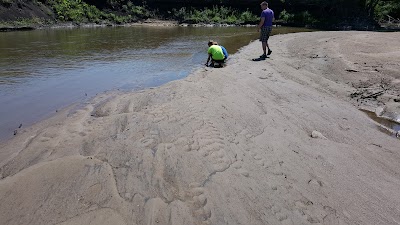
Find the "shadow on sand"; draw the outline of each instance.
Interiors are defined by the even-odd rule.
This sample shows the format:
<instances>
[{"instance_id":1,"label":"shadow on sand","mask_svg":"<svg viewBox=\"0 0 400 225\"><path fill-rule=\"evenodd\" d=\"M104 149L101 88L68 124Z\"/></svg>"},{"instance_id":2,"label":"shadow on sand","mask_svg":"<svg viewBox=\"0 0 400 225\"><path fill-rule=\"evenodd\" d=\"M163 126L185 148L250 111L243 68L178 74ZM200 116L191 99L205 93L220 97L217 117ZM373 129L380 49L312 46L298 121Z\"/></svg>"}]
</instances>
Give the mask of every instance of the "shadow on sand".
<instances>
[{"instance_id":1,"label":"shadow on sand","mask_svg":"<svg viewBox=\"0 0 400 225\"><path fill-rule=\"evenodd\" d=\"M270 57L263 58L261 57L257 58L253 58L252 61L263 61L267 59L268 58Z\"/></svg>"}]
</instances>

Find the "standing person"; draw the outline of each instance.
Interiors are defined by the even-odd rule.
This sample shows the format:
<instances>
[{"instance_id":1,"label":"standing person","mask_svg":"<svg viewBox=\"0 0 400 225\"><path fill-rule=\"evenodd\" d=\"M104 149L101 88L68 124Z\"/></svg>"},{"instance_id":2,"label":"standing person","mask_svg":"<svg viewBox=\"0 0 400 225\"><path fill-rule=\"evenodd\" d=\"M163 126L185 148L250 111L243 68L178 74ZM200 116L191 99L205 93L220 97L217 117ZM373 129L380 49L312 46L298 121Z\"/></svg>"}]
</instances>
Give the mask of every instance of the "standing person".
<instances>
[{"instance_id":1,"label":"standing person","mask_svg":"<svg viewBox=\"0 0 400 225\"><path fill-rule=\"evenodd\" d=\"M272 24L274 20L274 11L269 8L268 7L268 3L265 1L260 4L262 10L260 22L258 26L258 31L262 30L261 31L260 36L260 40L262 43L263 54L259 57L265 59L266 57L272 53L271 49L269 48L268 41L270 34L272 30ZM268 54L266 51L268 47Z\"/></svg>"},{"instance_id":2,"label":"standing person","mask_svg":"<svg viewBox=\"0 0 400 225\"><path fill-rule=\"evenodd\" d=\"M208 44L209 47L207 53L208 51L208 57L207 61L205 65L208 66L210 66L214 67L215 63L217 63L223 66L224 64L225 56L221 47L217 45L215 45L213 41L209 41ZM210 60L211 61L210 65L209 64Z\"/></svg>"}]
</instances>

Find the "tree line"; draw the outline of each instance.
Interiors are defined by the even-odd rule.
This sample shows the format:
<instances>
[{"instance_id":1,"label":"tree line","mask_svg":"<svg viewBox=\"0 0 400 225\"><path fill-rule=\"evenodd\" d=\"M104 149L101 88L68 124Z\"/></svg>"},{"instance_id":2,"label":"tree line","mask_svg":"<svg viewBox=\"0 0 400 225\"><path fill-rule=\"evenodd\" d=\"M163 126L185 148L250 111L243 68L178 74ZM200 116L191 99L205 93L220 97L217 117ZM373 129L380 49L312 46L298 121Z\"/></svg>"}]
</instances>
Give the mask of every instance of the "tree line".
<instances>
[{"instance_id":1,"label":"tree line","mask_svg":"<svg viewBox=\"0 0 400 225\"><path fill-rule=\"evenodd\" d=\"M31 2L44 5L48 7L52 10L54 19L61 22L68 21L79 23L103 23L106 21L114 23L125 23L134 22L150 18L159 19L169 19L176 20L182 23L216 23L239 24L255 24L259 19L260 9L259 5L261 1L250 0L246 1L232 0L200 0L196 1L180 0L71 0L0 0L0 5L5 9L21 2ZM375 23L384 20L389 16L393 18L400 18L400 0L269 0L270 7L275 11L277 21L286 24L303 26L308 25L318 27L333 27L337 26L374 24Z\"/></svg>"},{"instance_id":2,"label":"tree line","mask_svg":"<svg viewBox=\"0 0 400 225\"><path fill-rule=\"evenodd\" d=\"M339 24L363 23L369 23L378 22L384 20L389 16L400 18L400 0L280 0L284 6L280 18L285 21L292 22L300 21L304 24Z\"/></svg>"}]
</instances>

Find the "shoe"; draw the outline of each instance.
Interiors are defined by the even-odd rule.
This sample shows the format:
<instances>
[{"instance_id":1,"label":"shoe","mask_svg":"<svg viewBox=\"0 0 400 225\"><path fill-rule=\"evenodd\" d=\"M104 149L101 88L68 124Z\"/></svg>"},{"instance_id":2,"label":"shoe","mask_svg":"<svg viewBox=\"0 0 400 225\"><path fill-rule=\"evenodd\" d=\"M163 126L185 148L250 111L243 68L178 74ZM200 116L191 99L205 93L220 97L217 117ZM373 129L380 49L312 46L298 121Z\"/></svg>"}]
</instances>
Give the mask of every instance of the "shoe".
<instances>
[{"instance_id":1,"label":"shoe","mask_svg":"<svg viewBox=\"0 0 400 225\"><path fill-rule=\"evenodd\" d=\"M258 58L263 59L267 58L267 55L264 54L262 55Z\"/></svg>"},{"instance_id":2,"label":"shoe","mask_svg":"<svg viewBox=\"0 0 400 225\"><path fill-rule=\"evenodd\" d=\"M272 51L273 50L268 50L268 54L266 55L271 55Z\"/></svg>"}]
</instances>

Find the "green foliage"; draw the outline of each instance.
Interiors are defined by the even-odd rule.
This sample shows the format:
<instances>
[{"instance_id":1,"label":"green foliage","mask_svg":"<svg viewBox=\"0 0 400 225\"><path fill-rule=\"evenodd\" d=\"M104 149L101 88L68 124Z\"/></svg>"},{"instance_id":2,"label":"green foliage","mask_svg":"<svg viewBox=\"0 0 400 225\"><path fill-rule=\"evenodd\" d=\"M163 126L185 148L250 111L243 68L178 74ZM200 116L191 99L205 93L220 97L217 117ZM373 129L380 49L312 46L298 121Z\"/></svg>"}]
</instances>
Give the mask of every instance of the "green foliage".
<instances>
[{"instance_id":1,"label":"green foliage","mask_svg":"<svg viewBox=\"0 0 400 225\"><path fill-rule=\"evenodd\" d=\"M188 14L188 11L186 7L183 7L178 10L175 8L172 9L172 12L168 12L169 14L173 14L171 16L173 19L181 21L185 19L187 14Z\"/></svg>"},{"instance_id":2,"label":"green foliage","mask_svg":"<svg viewBox=\"0 0 400 225\"><path fill-rule=\"evenodd\" d=\"M386 17L390 16L396 18L400 18L400 1L380 1L377 5L375 9L375 19L379 21L385 20L389 19Z\"/></svg>"},{"instance_id":3,"label":"green foliage","mask_svg":"<svg viewBox=\"0 0 400 225\"><path fill-rule=\"evenodd\" d=\"M279 18L282 22L289 23L293 23L294 21L294 14L289 13L285 10L284 10L280 13Z\"/></svg>"},{"instance_id":4,"label":"green foliage","mask_svg":"<svg viewBox=\"0 0 400 225\"><path fill-rule=\"evenodd\" d=\"M57 16L60 21L71 21L80 23L84 22L88 22L99 23L103 21L107 21L119 24L130 22L132 21L134 17L138 17L142 18L143 16L147 15L148 11L143 7L134 5L130 2L122 8L128 14L122 15L118 15L114 13L107 13L100 10L94 6L86 3L81 0L53 0L51 3L54 10ZM110 4L116 5L119 1L111 1Z\"/></svg>"},{"instance_id":5,"label":"green foliage","mask_svg":"<svg viewBox=\"0 0 400 225\"><path fill-rule=\"evenodd\" d=\"M260 19L248 10L241 12L238 11L229 7L219 6L214 6L211 8L206 8L200 9L190 8L190 9L183 7L178 10L174 8L171 13L172 13L172 18L182 22L197 23L215 23L219 24L220 23L234 24L255 23Z\"/></svg>"},{"instance_id":6,"label":"green foliage","mask_svg":"<svg viewBox=\"0 0 400 225\"><path fill-rule=\"evenodd\" d=\"M98 22L105 15L101 11L94 6L89 5L81 0L55 0L51 2L58 19L62 21L87 22Z\"/></svg>"},{"instance_id":7,"label":"green foliage","mask_svg":"<svg viewBox=\"0 0 400 225\"><path fill-rule=\"evenodd\" d=\"M229 24L233 24L237 23L238 19L235 15L231 15L226 18L226 23Z\"/></svg>"},{"instance_id":8,"label":"green foliage","mask_svg":"<svg viewBox=\"0 0 400 225\"><path fill-rule=\"evenodd\" d=\"M110 14L106 14L106 16L105 16L107 20L111 21L117 24L121 24L129 22L133 19L132 18L130 15L126 16L116 15L113 13L108 13Z\"/></svg>"},{"instance_id":9,"label":"green foliage","mask_svg":"<svg viewBox=\"0 0 400 225\"><path fill-rule=\"evenodd\" d=\"M250 12L250 11L247 10L241 13L239 19L240 17L240 21L242 21L244 23L255 23L259 21L260 19L259 17Z\"/></svg>"},{"instance_id":10,"label":"green foliage","mask_svg":"<svg viewBox=\"0 0 400 225\"><path fill-rule=\"evenodd\" d=\"M309 11L305 11L297 13L290 13L285 10L284 10L280 13L279 18L279 20L285 23L295 24L304 25L315 25L318 21Z\"/></svg>"},{"instance_id":11,"label":"green foliage","mask_svg":"<svg viewBox=\"0 0 400 225\"><path fill-rule=\"evenodd\" d=\"M13 2L13 0L0 0L0 5L6 6L10 6Z\"/></svg>"},{"instance_id":12,"label":"green foliage","mask_svg":"<svg viewBox=\"0 0 400 225\"><path fill-rule=\"evenodd\" d=\"M159 12L157 8L150 8L145 1L133 0L108 0L90 1L95 5L90 5L84 0L0 0L0 6L13 7L19 4L18 7L26 1L36 3L39 5L51 6L58 21L71 21L79 23L91 22L96 23L125 23L150 18L161 18L174 19L180 22L193 23L208 23L247 24L256 24L259 20L259 16L253 14L251 10L247 9L246 10L224 6L216 6L200 8L186 7ZM400 0L281 0L271 1L271 8L275 9L275 13L279 15L279 20L283 22L300 25L331 24L344 24L350 21L365 21L370 22L372 18L378 21L384 20L390 17L400 18ZM224 1L218 0L214 4L227 4L234 5L236 1ZM196 5L208 5L210 1L202 0L196 2ZM280 12L277 2L285 9ZM259 9L256 3L253 7ZM52 16L52 12L47 13Z\"/></svg>"},{"instance_id":13,"label":"green foliage","mask_svg":"<svg viewBox=\"0 0 400 225\"><path fill-rule=\"evenodd\" d=\"M157 13L156 12L158 11L154 10L150 10L147 5L143 4L144 5L134 5L131 1L127 1L125 5L124 3L121 7L122 12L123 12L132 18L145 19L152 17L156 17ZM118 4L115 2L121 2L119 1L114 1L110 3L113 4Z\"/></svg>"},{"instance_id":14,"label":"green foliage","mask_svg":"<svg viewBox=\"0 0 400 225\"><path fill-rule=\"evenodd\" d=\"M133 5L130 10L132 14L140 17L148 17L150 13L144 6L137 6Z\"/></svg>"},{"instance_id":15,"label":"green foliage","mask_svg":"<svg viewBox=\"0 0 400 225\"><path fill-rule=\"evenodd\" d=\"M108 0L106 1L109 6L111 6L111 8L116 9L117 9L121 6L125 4L123 3L126 1L120 0Z\"/></svg>"},{"instance_id":16,"label":"green foliage","mask_svg":"<svg viewBox=\"0 0 400 225\"><path fill-rule=\"evenodd\" d=\"M319 21L312 15L307 11L303 11L305 12L301 12L298 16L298 18L301 22L302 23L306 25L313 25Z\"/></svg>"}]
</instances>

